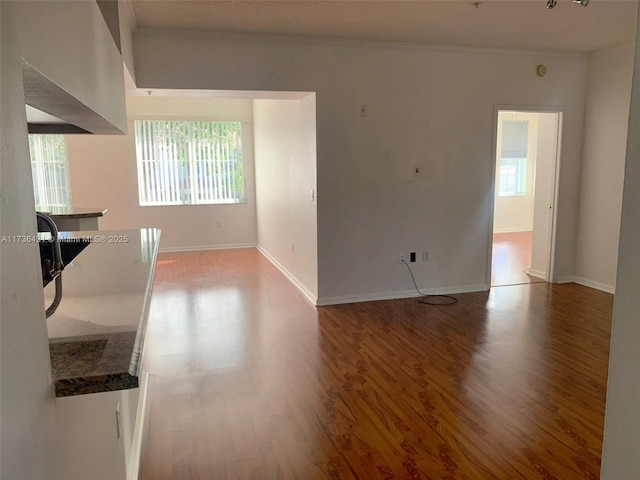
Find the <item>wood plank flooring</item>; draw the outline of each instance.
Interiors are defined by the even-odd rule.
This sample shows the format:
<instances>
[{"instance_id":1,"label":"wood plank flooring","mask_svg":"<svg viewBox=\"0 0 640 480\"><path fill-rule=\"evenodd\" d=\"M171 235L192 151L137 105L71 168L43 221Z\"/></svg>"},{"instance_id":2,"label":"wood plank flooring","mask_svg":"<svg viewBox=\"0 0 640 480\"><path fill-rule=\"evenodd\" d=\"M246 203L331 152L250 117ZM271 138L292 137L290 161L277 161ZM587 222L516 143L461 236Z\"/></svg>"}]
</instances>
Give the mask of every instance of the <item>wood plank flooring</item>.
<instances>
[{"instance_id":1,"label":"wood plank flooring","mask_svg":"<svg viewBox=\"0 0 640 480\"><path fill-rule=\"evenodd\" d=\"M599 479L612 303L613 296L573 284L563 285L533 284L493 288L491 293L457 295L459 304L447 307L426 306L410 299L315 308L255 249L160 255L144 360L151 375L141 478L148 480L173 479L434 479L530 479Z\"/></svg>"},{"instance_id":2,"label":"wood plank flooring","mask_svg":"<svg viewBox=\"0 0 640 480\"><path fill-rule=\"evenodd\" d=\"M526 274L525 270L531 268L533 232L528 231L524 232L494 233L493 237L492 252L492 257L491 286L501 286L518 284L543 282L544 280L540 278Z\"/></svg>"}]
</instances>

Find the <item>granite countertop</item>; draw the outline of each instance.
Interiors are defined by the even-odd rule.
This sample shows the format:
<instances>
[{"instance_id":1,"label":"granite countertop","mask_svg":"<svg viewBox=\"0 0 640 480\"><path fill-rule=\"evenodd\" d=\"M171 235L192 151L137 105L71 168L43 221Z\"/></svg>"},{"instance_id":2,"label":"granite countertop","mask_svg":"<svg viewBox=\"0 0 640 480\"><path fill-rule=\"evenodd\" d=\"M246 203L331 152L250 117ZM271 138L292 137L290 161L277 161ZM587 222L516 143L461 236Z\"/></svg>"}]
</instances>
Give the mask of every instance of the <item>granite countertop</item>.
<instances>
[{"instance_id":1,"label":"granite countertop","mask_svg":"<svg viewBox=\"0 0 640 480\"><path fill-rule=\"evenodd\" d=\"M54 315L47 319L52 369L57 397L136 388L141 367L141 358L160 234L160 229L139 229L141 230L63 232L64 241L71 242L75 239L87 239L92 242L62 271L62 300ZM54 281L45 288L45 305L49 305L54 295Z\"/></svg>"},{"instance_id":2,"label":"granite countertop","mask_svg":"<svg viewBox=\"0 0 640 480\"><path fill-rule=\"evenodd\" d=\"M95 208L85 208L63 207L46 207L38 211L48 214L55 220L56 218L61 219L72 219L103 217L108 211L107 209Z\"/></svg>"}]
</instances>

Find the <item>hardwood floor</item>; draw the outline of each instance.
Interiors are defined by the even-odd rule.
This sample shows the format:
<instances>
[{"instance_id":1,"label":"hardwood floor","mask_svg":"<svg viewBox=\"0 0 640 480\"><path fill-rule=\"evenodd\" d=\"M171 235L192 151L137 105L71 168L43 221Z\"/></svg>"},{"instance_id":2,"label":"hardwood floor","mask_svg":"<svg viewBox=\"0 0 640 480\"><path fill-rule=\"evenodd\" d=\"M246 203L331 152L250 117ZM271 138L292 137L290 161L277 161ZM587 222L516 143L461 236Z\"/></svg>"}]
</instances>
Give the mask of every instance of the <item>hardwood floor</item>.
<instances>
[{"instance_id":1,"label":"hardwood floor","mask_svg":"<svg viewBox=\"0 0 640 480\"><path fill-rule=\"evenodd\" d=\"M526 274L525 270L531 268L532 246L533 232L512 232L510 233L494 233L493 238L491 284L493 286L501 286L528 283L534 283L545 282L540 278Z\"/></svg>"},{"instance_id":2,"label":"hardwood floor","mask_svg":"<svg viewBox=\"0 0 640 480\"><path fill-rule=\"evenodd\" d=\"M490 293L458 294L459 304L447 307L427 306L408 299L315 308L255 249L160 255L144 360L151 374L142 479L216 479L532 479L599 479L612 301L611 295L573 284L561 285L535 284L493 288Z\"/></svg>"}]
</instances>

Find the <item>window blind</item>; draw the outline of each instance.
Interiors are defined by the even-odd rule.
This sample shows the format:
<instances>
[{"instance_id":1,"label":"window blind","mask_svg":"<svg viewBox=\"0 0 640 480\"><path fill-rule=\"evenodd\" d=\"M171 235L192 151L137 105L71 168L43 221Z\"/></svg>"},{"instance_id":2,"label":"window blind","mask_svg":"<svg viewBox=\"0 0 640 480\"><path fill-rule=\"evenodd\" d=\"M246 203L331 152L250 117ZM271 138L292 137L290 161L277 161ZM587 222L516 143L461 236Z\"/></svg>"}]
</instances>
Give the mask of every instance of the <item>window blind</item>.
<instances>
[{"instance_id":1,"label":"window blind","mask_svg":"<svg viewBox=\"0 0 640 480\"><path fill-rule=\"evenodd\" d=\"M139 205L170 205L232 203L241 203L245 201L244 165L242 147L242 124L237 122L186 121L176 120L137 120L135 124L136 148L138 168Z\"/></svg>"},{"instance_id":2,"label":"window blind","mask_svg":"<svg viewBox=\"0 0 640 480\"><path fill-rule=\"evenodd\" d=\"M30 134L29 141L36 210L44 210L54 207L66 207L71 206L71 198L66 144L64 135L42 135Z\"/></svg>"},{"instance_id":3,"label":"window blind","mask_svg":"<svg viewBox=\"0 0 640 480\"><path fill-rule=\"evenodd\" d=\"M529 125L529 121L504 121L502 127L502 145L501 156L504 158L526 158L528 154L528 145Z\"/></svg>"}]
</instances>

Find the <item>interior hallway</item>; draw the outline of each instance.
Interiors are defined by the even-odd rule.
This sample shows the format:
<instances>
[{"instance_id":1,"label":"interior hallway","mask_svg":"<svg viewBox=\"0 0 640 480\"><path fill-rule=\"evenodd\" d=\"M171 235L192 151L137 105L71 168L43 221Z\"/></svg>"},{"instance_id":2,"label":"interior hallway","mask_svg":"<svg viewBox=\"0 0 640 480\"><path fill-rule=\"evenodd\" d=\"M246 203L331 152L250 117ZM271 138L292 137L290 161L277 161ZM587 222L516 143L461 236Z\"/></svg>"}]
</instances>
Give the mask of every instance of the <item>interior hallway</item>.
<instances>
[{"instance_id":1,"label":"interior hallway","mask_svg":"<svg viewBox=\"0 0 640 480\"><path fill-rule=\"evenodd\" d=\"M502 286L507 285L545 282L542 278L534 277L523 272L531 266L532 242L533 232L528 231L526 232L494 233L493 238L492 268L491 277L491 286Z\"/></svg>"},{"instance_id":2,"label":"interior hallway","mask_svg":"<svg viewBox=\"0 0 640 480\"><path fill-rule=\"evenodd\" d=\"M548 479L599 478L612 304L614 296L574 284L552 285L544 283L497 288L489 292L458 295L458 304L446 307L427 306L408 299L314 308L282 274L254 249L162 254L158 263L144 358L151 375L141 478L148 479L388 479L430 478L439 479Z\"/></svg>"}]
</instances>

